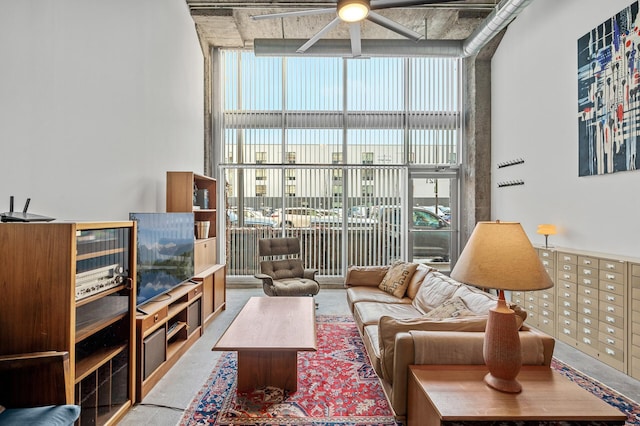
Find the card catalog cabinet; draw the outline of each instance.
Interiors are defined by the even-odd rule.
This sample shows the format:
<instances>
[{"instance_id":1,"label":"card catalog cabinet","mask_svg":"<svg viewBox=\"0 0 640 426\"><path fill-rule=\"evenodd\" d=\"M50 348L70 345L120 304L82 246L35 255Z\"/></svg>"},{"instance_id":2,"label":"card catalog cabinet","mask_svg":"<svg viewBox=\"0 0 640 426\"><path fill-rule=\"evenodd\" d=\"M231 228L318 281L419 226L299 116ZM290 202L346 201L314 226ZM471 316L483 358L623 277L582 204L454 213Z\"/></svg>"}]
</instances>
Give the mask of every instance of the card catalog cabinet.
<instances>
[{"instance_id":1,"label":"card catalog cabinet","mask_svg":"<svg viewBox=\"0 0 640 426\"><path fill-rule=\"evenodd\" d=\"M552 336L555 334L556 324L556 307L555 296L556 292L555 287L540 291L514 292L512 295L512 301L524 308L527 312L527 325L538 329ZM556 257L554 251L550 249L537 248L538 255L545 269L554 282Z\"/></svg>"},{"instance_id":2,"label":"card catalog cabinet","mask_svg":"<svg viewBox=\"0 0 640 426\"><path fill-rule=\"evenodd\" d=\"M556 315L557 328L554 334L538 325L537 327L560 340L586 353L623 372L628 372L629 351L634 352L629 343L632 337L627 325L628 311L633 312L633 305L628 302L633 281L627 278L630 273L633 278L633 271L627 258L618 257L563 248L557 249L555 261ZM635 271L640 275L640 267Z\"/></svg>"},{"instance_id":3,"label":"card catalog cabinet","mask_svg":"<svg viewBox=\"0 0 640 426\"><path fill-rule=\"evenodd\" d=\"M630 327L629 356L630 361L629 370L629 374L636 379L640 379L640 263L631 263L629 268L630 274L630 297L629 310L631 313Z\"/></svg>"}]
</instances>

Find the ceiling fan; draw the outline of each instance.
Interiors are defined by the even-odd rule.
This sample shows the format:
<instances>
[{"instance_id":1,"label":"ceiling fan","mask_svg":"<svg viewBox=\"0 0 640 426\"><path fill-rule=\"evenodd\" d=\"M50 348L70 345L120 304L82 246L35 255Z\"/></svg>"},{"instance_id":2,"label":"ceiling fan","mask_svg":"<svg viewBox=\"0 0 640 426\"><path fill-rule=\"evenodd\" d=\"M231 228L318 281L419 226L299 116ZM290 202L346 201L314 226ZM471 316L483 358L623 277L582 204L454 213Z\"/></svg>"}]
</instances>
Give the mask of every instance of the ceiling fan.
<instances>
[{"instance_id":1,"label":"ceiling fan","mask_svg":"<svg viewBox=\"0 0 640 426\"><path fill-rule=\"evenodd\" d=\"M410 29L375 12L376 10L403 7L418 6L429 4L450 2L455 0L337 0L336 8L329 8L295 11L251 16L255 20L281 18L297 16L307 16L336 13L336 17L305 43L297 49L297 53L304 53L327 33L341 22L345 22L350 24L349 30L353 57L358 57L362 54L360 28L360 22L366 19L414 41L418 41L424 38L424 35Z\"/></svg>"}]
</instances>

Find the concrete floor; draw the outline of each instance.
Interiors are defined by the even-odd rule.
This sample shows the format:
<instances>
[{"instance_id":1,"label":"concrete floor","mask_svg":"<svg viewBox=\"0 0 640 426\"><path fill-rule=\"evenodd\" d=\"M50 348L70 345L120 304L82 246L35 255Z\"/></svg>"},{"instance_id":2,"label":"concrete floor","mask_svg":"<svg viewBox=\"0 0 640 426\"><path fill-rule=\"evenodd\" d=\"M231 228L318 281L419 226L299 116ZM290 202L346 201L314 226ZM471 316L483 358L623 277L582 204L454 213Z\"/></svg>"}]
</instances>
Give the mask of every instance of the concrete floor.
<instances>
[{"instance_id":1,"label":"concrete floor","mask_svg":"<svg viewBox=\"0 0 640 426\"><path fill-rule=\"evenodd\" d=\"M144 425L163 426L176 425L194 397L204 384L221 354L210 350L248 299L253 296L263 296L262 288L227 288L227 308L210 323L203 335L194 345L159 382L142 402L133 407L119 424L126 426L139 426ZM606 384L635 401L640 401L640 381L635 380L560 342L556 342L555 357ZM344 289L324 289L315 297L318 304L317 315L334 314L350 315Z\"/></svg>"}]
</instances>

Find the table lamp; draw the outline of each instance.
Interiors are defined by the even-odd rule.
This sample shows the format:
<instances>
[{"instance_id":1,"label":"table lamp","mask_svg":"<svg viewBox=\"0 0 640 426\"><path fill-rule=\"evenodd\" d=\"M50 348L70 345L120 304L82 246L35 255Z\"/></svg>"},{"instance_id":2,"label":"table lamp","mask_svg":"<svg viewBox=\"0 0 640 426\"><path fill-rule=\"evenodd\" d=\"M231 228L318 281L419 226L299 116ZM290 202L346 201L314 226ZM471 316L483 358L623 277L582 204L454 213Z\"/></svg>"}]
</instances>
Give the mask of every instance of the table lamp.
<instances>
[{"instance_id":1,"label":"table lamp","mask_svg":"<svg viewBox=\"0 0 640 426\"><path fill-rule=\"evenodd\" d=\"M478 222L464 249L450 274L456 280L482 288L490 288L500 290L496 307L490 309L486 326L483 350L484 361L489 371L484 380L489 386L502 392L517 393L521 391L521 385L516 379L522 363L520 340L514 311L507 306L503 290L520 291L529 291L540 290L552 287L553 283L543 266L526 234L518 222Z\"/></svg>"},{"instance_id":2,"label":"table lamp","mask_svg":"<svg viewBox=\"0 0 640 426\"><path fill-rule=\"evenodd\" d=\"M538 225L537 232L539 234L541 234L545 236L545 248L548 248L548 236L550 235L554 235L557 233L555 225L551 224L540 224L542 225Z\"/></svg>"}]
</instances>

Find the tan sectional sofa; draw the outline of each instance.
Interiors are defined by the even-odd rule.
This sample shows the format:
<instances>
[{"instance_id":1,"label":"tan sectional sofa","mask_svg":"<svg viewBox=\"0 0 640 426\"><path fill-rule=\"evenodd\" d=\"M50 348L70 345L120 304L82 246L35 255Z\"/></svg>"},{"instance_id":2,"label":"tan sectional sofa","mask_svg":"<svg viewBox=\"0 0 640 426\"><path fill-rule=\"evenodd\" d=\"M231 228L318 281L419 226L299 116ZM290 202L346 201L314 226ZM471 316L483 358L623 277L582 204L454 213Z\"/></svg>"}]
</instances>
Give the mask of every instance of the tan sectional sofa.
<instances>
[{"instance_id":1,"label":"tan sectional sofa","mask_svg":"<svg viewBox=\"0 0 640 426\"><path fill-rule=\"evenodd\" d=\"M400 288L379 288L391 266L359 267L353 266L349 268L345 280L348 304L361 334L371 362L382 383L386 395L397 417L404 417L406 413L408 366L431 364L484 364L482 350L488 310L496 305L496 297L477 288L460 283L428 266L419 265L412 274L410 268L404 271L406 289ZM521 325L527 314L519 307L513 304L519 322L524 365L550 365L555 342L552 337Z\"/></svg>"}]
</instances>

